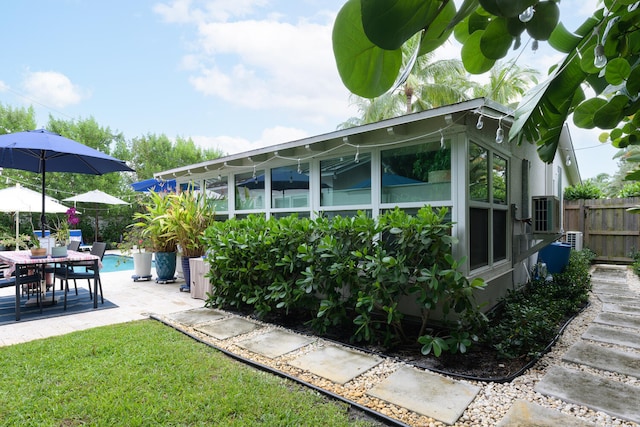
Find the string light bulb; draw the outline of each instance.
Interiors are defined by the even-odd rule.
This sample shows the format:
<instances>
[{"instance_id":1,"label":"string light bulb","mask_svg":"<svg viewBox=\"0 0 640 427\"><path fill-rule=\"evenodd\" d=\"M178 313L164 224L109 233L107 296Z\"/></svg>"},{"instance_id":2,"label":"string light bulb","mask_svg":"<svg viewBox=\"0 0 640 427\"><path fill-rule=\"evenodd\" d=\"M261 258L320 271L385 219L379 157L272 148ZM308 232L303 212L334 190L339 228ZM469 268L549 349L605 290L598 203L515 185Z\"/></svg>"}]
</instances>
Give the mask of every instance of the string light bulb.
<instances>
[{"instance_id":1,"label":"string light bulb","mask_svg":"<svg viewBox=\"0 0 640 427\"><path fill-rule=\"evenodd\" d=\"M480 114L477 121L476 125L476 129L480 130L482 129L484 125L483 121L482 114Z\"/></svg>"},{"instance_id":2,"label":"string light bulb","mask_svg":"<svg viewBox=\"0 0 640 427\"><path fill-rule=\"evenodd\" d=\"M359 163L359 145L357 145L356 148L356 153L354 158L354 162L357 163Z\"/></svg>"},{"instance_id":3,"label":"string light bulb","mask_svg":"<svg viewBox=\"0 0 640 427\"><path fill-rule=\"evenodd\" d=\"M443 149L445 148L445 141L444 136L442 130L440 130L440 148Z\"/></svg>"},{"instance_id":4,"label":"string light bulb","mask_svg":"<svg viewBox=\"0 0 640 427\"><path fill-rule=\"evenodd\" d=\"M605 55L604 48L604 47L601 43L597 43L594 49L594 66L600 69L604 67L607 63L607 59Z\"/></svg>"},{"instance_id":5,"label":"string light bulb","mask_svg":"<svg viewBox=\"0 0 640 427\"><path fill-rule=\"evenodd\" d=\"M254 164L253 169L253 179L256 179L256 167Z\"/></svg>"},{"instance_id":6,"label":"string light bulb","mask_svg":"<svg viewBox=\"0 0 640 427\"><path fill-rule=\"evenodd\" d=\"M297 171L298 174L302 174L301 164L301 160L302 159L298 158Z\"/></svg>"},{"instance_id":7,"label":"string light bulb","mask_svg":"<svg viewBox=\"0 0 640 427\"><path fill-rule=\"evenodd\" d=\"M524 23L530 22L532 18L533 18L535 10L532 6L528 6L524 11L519 14L519 20Z\"/></svg>"},{"instance_id":8,"label":"string light bulb","mask_svg":"<svg viewBox=\"0 0 640 427\"><path fill-rule=\"evenodd\" d=\"M500 118L498 128L496 132L495 142L499 144L502 144L504 140L504 132L501 123L502 118Z\"/></svg>"},{"instance_id":9,"label":"string light bulb","mask_svg":"<svg viewBox=\"0 0 640 427\"><path fill-rule=\"evenodd\" d=\"M538 40L534 39L531 47L533 52L536 52L538 50L539 44Z\"/></svg>"}]
</instances>

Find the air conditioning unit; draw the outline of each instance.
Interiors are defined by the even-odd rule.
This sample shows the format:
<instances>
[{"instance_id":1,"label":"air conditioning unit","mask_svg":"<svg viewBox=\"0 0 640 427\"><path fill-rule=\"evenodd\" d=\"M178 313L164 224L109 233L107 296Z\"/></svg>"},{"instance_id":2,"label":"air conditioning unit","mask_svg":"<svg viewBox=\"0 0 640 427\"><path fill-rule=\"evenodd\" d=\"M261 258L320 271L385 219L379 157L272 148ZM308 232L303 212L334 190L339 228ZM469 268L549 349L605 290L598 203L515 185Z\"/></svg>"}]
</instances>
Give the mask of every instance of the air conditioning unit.
<instances>
[{"instance_id":1,"label":"air conditioning unit","mask_svg":"<svg viewBox=\"0 0 640 427\"><path fill-rule=\"evenodd\" d=\"M533 228L533 233L543 233L556 234L560 232L560 203L557 197L551 196L532 196Z\"/></svg>"},{"instance_id":2,"label":"air conditioning unit","mask_svg":"<svg viewBox=\"0 0 640 427\"><path fill-rule=\"evenodd\" d=\"M566 233L566 242L571 245L571 248L578 251L581 251L583 247L583 234L582 232L574 231L569 231L567 232Z\"/></svg>"}]
</instances>

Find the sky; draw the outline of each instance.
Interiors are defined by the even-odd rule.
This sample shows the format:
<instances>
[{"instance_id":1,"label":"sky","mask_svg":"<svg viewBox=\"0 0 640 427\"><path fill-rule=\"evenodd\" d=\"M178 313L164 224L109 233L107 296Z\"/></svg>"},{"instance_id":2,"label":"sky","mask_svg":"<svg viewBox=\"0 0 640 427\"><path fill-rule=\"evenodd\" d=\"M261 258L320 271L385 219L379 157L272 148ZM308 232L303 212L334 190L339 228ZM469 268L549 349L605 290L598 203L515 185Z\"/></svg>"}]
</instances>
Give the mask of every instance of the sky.
<instances>
[{"instance_id":1,"label":"sky","mask_svg":"<svg viewBox=\"0 0 640 427\"><path fill-rule=\"evenodd\" d=\"M83 0L31 0L4 2L0 10L0 37L3 41L0 71L0 103L14 107L34 106L39 127L44 127L50 116L66 120L94 118L98 124L130 139L150 134L189 138L202 148L216 148L227 154L231 154L335 131L338 125L357 114L338 75L332 51L331 34L334 18L345 1L329 0ZM614 148L597 140L600 131L586 131L572 127L571 132L582 179L618 171ZM569 29L574 29L596 9L596 0L561 0L561 19ZM549 66L562 60L562 56L541 43L538 51L524 50L518 61L520 65L540 69L545 76ZM457 56L459 49L450 43L438 53L439 58Z\"/></svg>"}]
</instances>

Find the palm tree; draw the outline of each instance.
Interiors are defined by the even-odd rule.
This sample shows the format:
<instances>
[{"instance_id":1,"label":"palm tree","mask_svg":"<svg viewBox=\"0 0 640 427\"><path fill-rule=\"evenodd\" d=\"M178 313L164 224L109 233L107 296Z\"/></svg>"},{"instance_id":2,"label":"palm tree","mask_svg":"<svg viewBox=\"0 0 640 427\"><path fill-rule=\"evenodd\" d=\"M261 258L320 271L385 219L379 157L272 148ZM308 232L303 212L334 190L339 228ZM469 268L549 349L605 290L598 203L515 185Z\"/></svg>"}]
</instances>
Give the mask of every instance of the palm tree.
<instances>
[{"instance_id":1,"label":"palm tree","mask_svg":"<svg viewBox=\"0 0 640 427\"><path fill-rule=\"evenodd\" d=\"M507 106L513 107L529 88L536 84L538 72L531 68L519 66L512 61L495 65L489 74L489 81L484 85L470 79L461 61L456 59L441 60L433 61L434 53L418 56L411 68L411 73L402 81L397 82L390 91L379 97L372 99L363 98L352 94L350 98L352 105L357 105L360 116L350 118L337 127L343 129L411 113L418 112L479 97L485 97ZM415 38L403 45L403 69L413 61L412 55L415 51L418 38Z\"/></svg>"},{"instance_id":2,"label":"palm tree","mask_svg":"<svg viewBox=\"0 0 640 427\"><path fill-rule=\"evenodd\" d=\"M530 88L538 84L538 71L529 67L521 67L512 60L507 62L499 62L489 71L489 80L486 84L480 85L476 85L473 89L473 97L485 97L501 104L515 109L519 101Z\"/></svg>"}]
</instances>

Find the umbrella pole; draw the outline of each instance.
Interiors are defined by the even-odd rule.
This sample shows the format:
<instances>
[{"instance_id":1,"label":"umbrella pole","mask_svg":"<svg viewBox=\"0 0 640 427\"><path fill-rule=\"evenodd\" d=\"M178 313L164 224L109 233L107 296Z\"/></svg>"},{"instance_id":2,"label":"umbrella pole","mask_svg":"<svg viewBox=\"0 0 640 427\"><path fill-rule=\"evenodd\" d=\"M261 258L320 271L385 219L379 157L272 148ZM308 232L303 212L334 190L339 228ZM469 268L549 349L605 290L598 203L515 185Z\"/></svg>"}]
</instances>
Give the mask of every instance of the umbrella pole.
<instances>
[{"instance_id":1,"label":"umbrella pole","mask_svg":"<svg viewBox=\"0 0 640 427\"><path fill-rule=\"evenodd\" d=\"M95 237L94 242L98 242L98 210L97 203L94 204L95 212Z\"/></svg>"},{"instance_id":2,"label":"umbrella pole","mask_svg":"<svg viewBox=\"0 0 640 427\"><path fill-rule=\"evenodd\" d=\"M16 220L16 251L19 250L18 244L19 238L19 211L17 211L15 212Z\"/></svg>"},{"instance_id":3,"label":"umbrella pole","mask_svg":"<svg viewBox=\"0 0 640 427\"><path fill-rule=\"evenodd\" d=\"M45 200L46 178L46 170L45 151L41 150L40 160L42 175L42 192L41 190L42 199L41 225L42 237L45 237L46 222L45 207Z\"/></svg>"}]
</instances>

